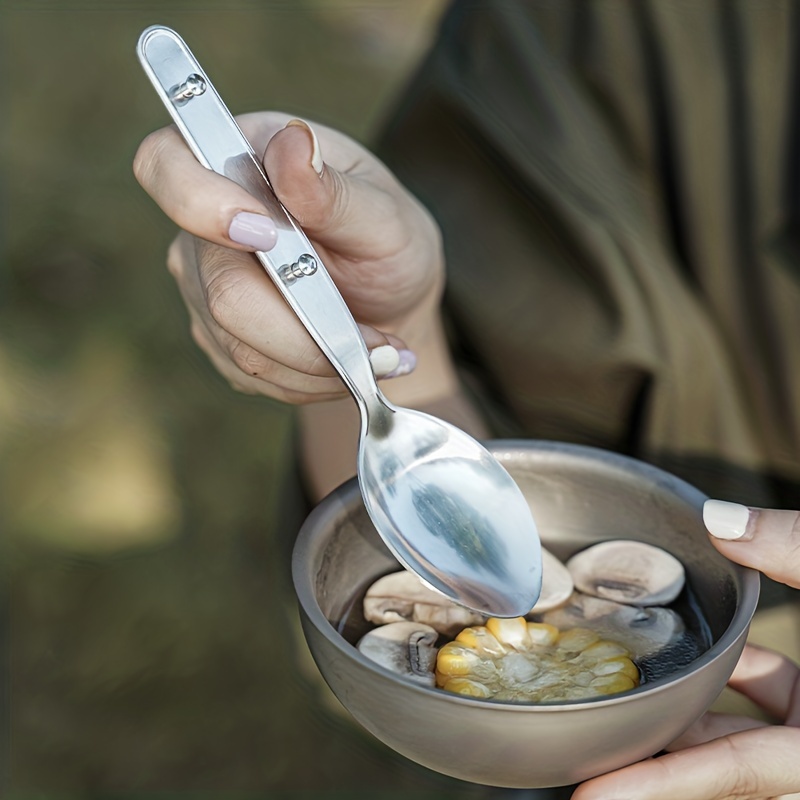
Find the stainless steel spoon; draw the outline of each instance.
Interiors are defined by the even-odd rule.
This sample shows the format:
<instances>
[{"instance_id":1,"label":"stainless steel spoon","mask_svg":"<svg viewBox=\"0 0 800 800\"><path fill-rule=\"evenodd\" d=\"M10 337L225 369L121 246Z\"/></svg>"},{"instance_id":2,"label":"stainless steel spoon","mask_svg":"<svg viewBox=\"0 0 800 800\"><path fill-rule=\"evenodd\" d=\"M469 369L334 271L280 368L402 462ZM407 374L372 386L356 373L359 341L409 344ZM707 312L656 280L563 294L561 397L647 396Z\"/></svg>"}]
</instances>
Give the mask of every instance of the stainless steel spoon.
<instances>
[{"instance_id":1,"label":"stainless steel spoon","mask_svg":"<svg viewBox=\"0 0 800 800\"><path fill-rule=\"evenodd\" d=\"M255 254L278 288L337 371L357 402L361 417L357 474L366 508L381 538L402 564L435 589L459 603L482 613L508 617L526 614L538 598L541 582L541 552L537 530L526 500L510 476L482 445L455 427L428 415L391 405L377 386L363 339L343 299L303 231L275 197L261 165L235 121L183 40L169 28L153 26L141 33L137 52L144 68L195 156L204 166L240 184L266 205L278 229L277 244L272 250Z\"/></svg>"}]
</instances>

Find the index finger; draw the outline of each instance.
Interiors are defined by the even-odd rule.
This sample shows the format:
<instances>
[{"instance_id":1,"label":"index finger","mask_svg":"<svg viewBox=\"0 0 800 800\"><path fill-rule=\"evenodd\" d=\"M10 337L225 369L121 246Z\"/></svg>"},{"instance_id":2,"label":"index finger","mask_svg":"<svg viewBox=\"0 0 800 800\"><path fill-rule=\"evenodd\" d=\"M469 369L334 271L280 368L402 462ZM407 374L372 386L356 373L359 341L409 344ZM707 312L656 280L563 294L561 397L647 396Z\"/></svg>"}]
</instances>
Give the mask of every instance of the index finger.
<instances>
[{"instance_id":1,"label":"index finger","mask_svg":"<svg viewBox=\"0 0 800 800\"><path fill-rule=\"evenodd\" d=\"M277 241L277 231L264 205L236 183L206 168L197 161L175 126L170 126L156 131L147 136L138 148L133 165L134 174L141 185L167 215L181 228L201 238L226 247L242 250L270 251Z\"/></svg>"}]
</instances>

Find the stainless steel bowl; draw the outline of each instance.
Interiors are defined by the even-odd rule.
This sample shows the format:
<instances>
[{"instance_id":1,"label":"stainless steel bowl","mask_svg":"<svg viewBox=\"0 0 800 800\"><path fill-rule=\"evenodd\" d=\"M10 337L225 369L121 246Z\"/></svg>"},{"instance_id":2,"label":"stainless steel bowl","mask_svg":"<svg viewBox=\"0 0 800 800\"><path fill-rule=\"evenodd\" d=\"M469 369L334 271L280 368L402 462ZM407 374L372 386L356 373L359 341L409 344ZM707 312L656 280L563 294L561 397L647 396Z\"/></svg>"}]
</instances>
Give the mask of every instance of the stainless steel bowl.
<instances>
[{"instance_id":1,"label":"stainless steel bowl","mask_svg":"<svg viewBox=\"0 0 800 800\"><path fill-rule=\"evenodd\" d=\"M739 657L758 598L758 574L727 561L709 544L700 513L705 496L685 482L643 463L598 449L546 442L512 441L490 443L490 449L517 481L531 504L544 544L561 558L596 541L618 538L636 539L662 546L681 560L713 639L713 646L688 666L630 692L600 700L541 705L524 705L474 699L416 685L387 671L365 658L335 628L359 593L380 576L398 567L369 522L355 481L347 483L324 500L309 517L299 535L293 555L293 573L306 640L319 669L338 699L360 724L393 749L424 766L461 779L495 786L529 788L570 785L657 753L702 714L721 692Z\"/></svg>"}]
</instances>

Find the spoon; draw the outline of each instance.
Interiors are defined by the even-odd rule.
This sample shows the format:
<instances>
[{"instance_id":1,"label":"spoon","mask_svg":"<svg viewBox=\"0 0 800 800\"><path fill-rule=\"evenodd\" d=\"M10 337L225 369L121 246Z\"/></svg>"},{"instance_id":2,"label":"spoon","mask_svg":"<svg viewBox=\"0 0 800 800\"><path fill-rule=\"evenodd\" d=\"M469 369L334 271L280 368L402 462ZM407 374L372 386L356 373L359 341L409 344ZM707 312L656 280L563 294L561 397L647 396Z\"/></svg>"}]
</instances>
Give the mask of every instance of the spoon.
<instances>
[{"instance_id":1,"label":"spoon","mask_svg":"<svg viewBox=\"0 0 800 800\"><path fill-rule=\"evenodd\" d=\"M541 584L541 556L539 538L527 501L508 473L482 445L456 427L429 415L395 406L384 397L375 380L364 341L342 297L302 229L278 201L253 150L184 41L172 29L152 25L141 34L137 52L145 70L195 156L206 167L238 183L265 204L279 231L274 249L255 254L281 293L339 374L357 403L361 419L357 467L359 484L367 512L387 547L405 567L418 575L426 584L453 600L480 613L503 617L524 616L537 601Z\"/></svg>"}]
</instances>

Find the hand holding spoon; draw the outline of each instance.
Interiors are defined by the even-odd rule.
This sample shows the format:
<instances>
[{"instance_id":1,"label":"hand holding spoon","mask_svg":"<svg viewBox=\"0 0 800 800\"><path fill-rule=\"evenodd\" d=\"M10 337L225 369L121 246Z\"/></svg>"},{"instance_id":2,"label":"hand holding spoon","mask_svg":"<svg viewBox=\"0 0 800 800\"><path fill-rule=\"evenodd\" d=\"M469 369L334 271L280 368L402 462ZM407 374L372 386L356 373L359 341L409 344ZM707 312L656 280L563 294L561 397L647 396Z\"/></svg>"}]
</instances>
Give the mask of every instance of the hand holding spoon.
<instances>
[{"instance_id":1,"label":"hand holding spoon","mask_svg":"<svg viewBox=\"0 0 800 800\"><path fill-rule=\"evenodd\" d=\"M377 386L363 339L341 295L305 234L276 198L255 154L188 47L173 30L155 25L142 32L137 51L144 68L193 153L204 166L232 180L264 202L279 232L274 249L255 254L286 300L338 372L357 403L361 418L357 476L367 511L382 539L400 562L436 590L467 607L496 617L525 615L538 598L541 582L541 553L537 531L526 500L509 475L482 445L460 430L429 415L391 405Z\"/></svg>"}]
</instances>

